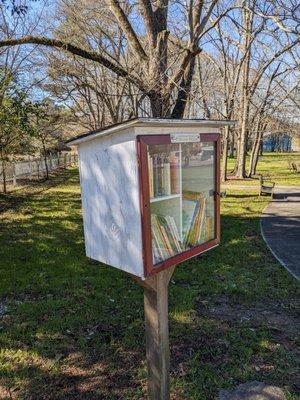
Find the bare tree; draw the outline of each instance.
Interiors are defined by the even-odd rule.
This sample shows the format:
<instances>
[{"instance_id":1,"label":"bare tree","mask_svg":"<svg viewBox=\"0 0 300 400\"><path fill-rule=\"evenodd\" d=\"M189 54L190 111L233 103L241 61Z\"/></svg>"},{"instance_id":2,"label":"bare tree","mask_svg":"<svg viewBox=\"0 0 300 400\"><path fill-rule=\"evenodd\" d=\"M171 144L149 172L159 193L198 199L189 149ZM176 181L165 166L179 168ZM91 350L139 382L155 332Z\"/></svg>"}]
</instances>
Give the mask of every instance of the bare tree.
<instances>
[{"instance_id":1,"label":"bare tree","mask_svg":"<svg viewBox=\"0 0 300 400\"><path fill-rule=\"evenodd\" d=\"M112 22L119 25L124 35L125 40L123 45L128 57L135 61L130 64L134 67L128 67L125 62L114 58L109 49L104 46L103 41L100 45L101 49L97 50L89 43L76 43L76 39L73 41L51 37L29 35L16 38L9 37L0 41L0 47L27 44L36 44L56 48L98 63L133 85L149 98L153 115L158 117L171 116L175 118L182 117L190 90L194 73L196 56L201 52L201 39L229 12L229 7L225 7L220 13L216 13L216 6L218 0L205 1L199 0L191 0L188 6L184 7L178 2L178 11L173 19L173 26L187 22L182 37L173 39L175 31L172 27L172 11L168 0L159 0L155 2L148 0L139 0L137 5L127 2L120 2L116 0L107 0L103 3L96 2L104 13L99 12L99 19L103 13L111 18ZM133 21L133 15L137 16L139 28L135 27ZM170 50L171 44L175 50L170 58ZM142 36L137 31L145 32Z\"/></svg>"}]
</instances>

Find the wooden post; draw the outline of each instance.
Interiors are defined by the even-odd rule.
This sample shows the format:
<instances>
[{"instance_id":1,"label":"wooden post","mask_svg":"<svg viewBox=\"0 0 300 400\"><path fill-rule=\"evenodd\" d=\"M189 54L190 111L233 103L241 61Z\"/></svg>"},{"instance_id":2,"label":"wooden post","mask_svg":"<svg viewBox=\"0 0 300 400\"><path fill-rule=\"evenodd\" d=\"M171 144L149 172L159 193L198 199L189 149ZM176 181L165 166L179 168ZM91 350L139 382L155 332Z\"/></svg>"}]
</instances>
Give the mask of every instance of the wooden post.
<instances>
[{"instance_id":1,"label":"wooden post","mask_svg":"<svg viewBox=\"0 0 300 400\"><path fill-rule=\"evenodd\" d=\"M169 384L170 366L169 340L168 317L168 284L175 268L175 265L166 270L160 272L152 277L142 280L139 278L134 278L144 289L145 332L146 342L146 352L148 372L148 396L149 400L170 400L170 394Z\"/></svg>"}]
</instances>

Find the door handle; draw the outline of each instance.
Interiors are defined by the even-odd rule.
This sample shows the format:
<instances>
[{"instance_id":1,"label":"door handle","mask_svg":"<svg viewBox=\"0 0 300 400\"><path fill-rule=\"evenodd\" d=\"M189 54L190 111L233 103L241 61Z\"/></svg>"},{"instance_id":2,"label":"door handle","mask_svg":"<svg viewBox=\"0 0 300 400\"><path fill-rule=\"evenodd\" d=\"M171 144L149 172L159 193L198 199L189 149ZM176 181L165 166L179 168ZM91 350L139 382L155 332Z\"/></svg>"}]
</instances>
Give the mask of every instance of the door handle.
<instances>
[{"instance_id":1,"label":"door handle","mask_svg":"<svg viewBox=\"0 0 300 400\"><path fill-rule=\"evenodd\" d=\"M221 198L225 198L226 196L226 192L218 192L212 189L212 190L209 191L209 195L212 196L219 196Z\"/></svg>"}]
</instances>

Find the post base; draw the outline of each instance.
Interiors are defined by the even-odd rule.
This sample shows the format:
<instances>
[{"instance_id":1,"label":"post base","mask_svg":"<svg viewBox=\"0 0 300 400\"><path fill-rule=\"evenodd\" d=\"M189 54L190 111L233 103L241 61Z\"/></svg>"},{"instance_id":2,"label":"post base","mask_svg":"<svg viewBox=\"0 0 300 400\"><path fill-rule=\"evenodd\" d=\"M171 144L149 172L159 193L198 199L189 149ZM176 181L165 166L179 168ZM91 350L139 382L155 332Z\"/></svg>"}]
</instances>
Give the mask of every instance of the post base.
<instances>
[{"instance_id":1,"label":"post base","mask_svg":"<svg viewBox=\"0 0 300 400\"><path fill-rule=\"evenodd\" d=\"M170 400L169 378L170 372L169 332L168 323L168 285L175 268L175 266L143 280L134 276L134 280L144 288L144 301L145 323L146 350L148 373L148 395L150 400Z\"/></svg>"}]
</instances>

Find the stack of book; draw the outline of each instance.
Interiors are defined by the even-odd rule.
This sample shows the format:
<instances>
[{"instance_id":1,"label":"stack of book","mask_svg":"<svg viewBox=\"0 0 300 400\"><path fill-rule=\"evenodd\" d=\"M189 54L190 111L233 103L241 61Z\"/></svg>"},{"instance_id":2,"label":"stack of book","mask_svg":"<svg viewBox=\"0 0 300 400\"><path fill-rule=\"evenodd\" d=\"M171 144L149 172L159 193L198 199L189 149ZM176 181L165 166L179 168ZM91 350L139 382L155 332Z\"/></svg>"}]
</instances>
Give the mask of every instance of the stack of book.
<instances>
[{"instance_id":1,"label":"stack of book","mask_svg":"<svg viewBox=\"0 0 300 400\"><path fill-rule=\"evenodd\" d=\"M205 222L206 200L202 195L198 195L184 194L183 198L182 213L182 226L183 242L184 248L192 247L197 245L205 240Z\"/></svg>"},{"instance_id":2,"label":"stack of book","mask_svg":"<svg viewBox=\"0 0 300 400\"><path fill-rule=\"evenodd\" d=\"M156 154L151 156L148 152L148 163L149 185L150 198L161 196L167 196L179 193L179 158L174 151L169 156L165 156L161 154Z\"/></svg>"},{"instance_id":3,"label":"stack of book","mask_svg":"<svg viewBox=\"0 0 300 400\"><path fill-rule=\"evenodd\" d=\"M169 258L182 251L180 239L177 227L174 218L170 216L165 216L153 214L151 215L152 237L153 259L154 264Z\"/></svg>"}]
</instances>

